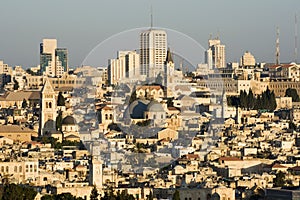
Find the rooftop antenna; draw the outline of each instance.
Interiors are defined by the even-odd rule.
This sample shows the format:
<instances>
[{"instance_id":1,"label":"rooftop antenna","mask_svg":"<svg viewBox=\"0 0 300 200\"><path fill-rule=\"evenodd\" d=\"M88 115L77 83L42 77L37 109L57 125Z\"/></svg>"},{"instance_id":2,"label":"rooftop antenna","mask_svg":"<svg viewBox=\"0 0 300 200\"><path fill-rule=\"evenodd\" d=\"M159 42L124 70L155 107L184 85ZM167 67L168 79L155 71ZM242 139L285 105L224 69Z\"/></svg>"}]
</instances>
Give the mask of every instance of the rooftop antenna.
<instances>
[{"instance_id":1,"label":"rooftop antenna","mask_svg":"<svg viewBox=\"0 0 300 200\"><path fill-rule=\"evenodd\" d=\"M298 41L297 36L298 29L297 24L297 14L295 14L295 46L294 55L295 63L297 63L297 57L298 53L297 46L297 39Z\"/></svg>"},{"instance_id":2,"label":"rooftop antenna","mask_svg":"<svg viewBox=\"0 0 300 200\"><path fill-rule=\"evenodd\" d=\"M280 61L279 60L280 55L279 40L279 29L277 26L277 31L276 36L277 34L276 43L276 65L279 65Z\"/></svg>"},{"instance_id":3,"label":"rooftop antenna","mask_svg":"<svg viewBox=\"0 0 300 200\"><path fill-rule=\"evenodd\" d=\"M150 17L151 18L150 21L151 19L150 26L151 30L153 27L153 13L152 6L151 4Z\"/></svg>"}]
</instances>

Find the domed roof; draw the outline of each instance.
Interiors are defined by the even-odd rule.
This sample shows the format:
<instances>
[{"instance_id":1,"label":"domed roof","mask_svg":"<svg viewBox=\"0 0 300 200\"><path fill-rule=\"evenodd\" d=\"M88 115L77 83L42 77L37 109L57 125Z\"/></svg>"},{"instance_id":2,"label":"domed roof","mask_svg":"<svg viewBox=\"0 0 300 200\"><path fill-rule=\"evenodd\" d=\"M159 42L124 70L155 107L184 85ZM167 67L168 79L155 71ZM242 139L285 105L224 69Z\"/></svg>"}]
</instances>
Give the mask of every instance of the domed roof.
<instances>
[{"instance_id":1,"label":"domed roof","mask_svg":"<svg viewBox=\"0 0 300 200\"><path fill-rule=\"evenodd\" d=\"M142 119L144 115L144 113L147 109L147 104L150 102L147 100L143 100L137 99L139 100L136 100L129 105L127 109L125 114L129 114L131 118L136 119Z\"/></svg>"},{"instance_id":2,"label":"domed roof","mask_svg":"<svg viewBox=\"0 0 300 200\"><path fill-rule=\"evenodd\" d=\"M148 104L147 109L147 111L152 112L164 112L164 110L163 106L159 103L155 101L152 101L152 102Z\"/></svg>"},{"instance_id":3,"label":"domed roof","mask_svg":"<svg viewBox=\"0 0 300 200\"><path fill-rule=\"evenodd\" d=\"M76 119L75 121L74 117L70 116L66 116L62 121L62 125L75 125L76 123Z\"/></svg>"}]
</instances>

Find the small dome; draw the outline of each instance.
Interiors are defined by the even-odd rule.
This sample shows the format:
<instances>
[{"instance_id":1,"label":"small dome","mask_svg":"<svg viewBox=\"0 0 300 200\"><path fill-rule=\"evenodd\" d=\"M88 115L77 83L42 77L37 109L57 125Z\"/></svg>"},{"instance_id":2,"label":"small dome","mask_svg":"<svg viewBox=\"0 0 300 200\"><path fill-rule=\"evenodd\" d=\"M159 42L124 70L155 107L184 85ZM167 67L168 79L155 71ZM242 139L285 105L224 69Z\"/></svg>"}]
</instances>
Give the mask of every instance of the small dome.
<instances>
[{"instance_id":1,"label":"small dome","mask_svg":"<svg viewBox=\"0 0 300 200\"><path fill-rule=\"evenodd\" d=\"M75 125L76 123L76 119L75 121L74 117L70 116L66 116L62 121L62 125Z\"/></svg>"},{"instance_id":2,"label":"small dome","mask_svg":"<svg viewBox=\"0 0 300 200\"><path fill-rule=\"evenodd\" d=\"M164 110L163 106L159 103L155 101L152 101L152 102L148 104L147 109L147 111L152 112L164 112Z\"/></svg>"}]
</instances>

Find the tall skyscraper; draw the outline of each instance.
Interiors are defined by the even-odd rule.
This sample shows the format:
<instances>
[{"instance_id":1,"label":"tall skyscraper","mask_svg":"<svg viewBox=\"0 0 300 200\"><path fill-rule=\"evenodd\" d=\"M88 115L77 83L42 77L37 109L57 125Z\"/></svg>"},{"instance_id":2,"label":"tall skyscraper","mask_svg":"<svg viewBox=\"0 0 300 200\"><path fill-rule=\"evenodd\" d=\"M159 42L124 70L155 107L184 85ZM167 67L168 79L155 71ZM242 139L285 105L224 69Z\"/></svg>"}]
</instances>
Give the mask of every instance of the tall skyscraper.
<instances>
[{"instance_id":1,"label":"tall skyscraper","mask_svg":"<svg viewBox=\"0 0 300 200\"><path fill-rule=\"evenodd\" d=\"M205 53L205 60L208 65L208 66L210 69L215 68L224 68L226 67L225 56L225 45L222 45L219 39L218 38L216 39L210 39L208 42L208 49Z\"/></svg>"},{"instance_id":2,"label":"tall skyscraper","mask_svg":"<svg viewBox=\"0 0 300 200\"><path fill-rule=\"evenodd\" d=\"M140 71L141 75L146 75L146 76L151 78L156 77L159 73L163 73L164 69L164 63L166 58L167 50L167 33L163 30L157 30L152 29L145 31L141 32L140 37Z\"/></svg>"},{"instance_id":3,"label":"tall skyscraper","mask_svg":"<svg viewBox=\"0 0 300 200\"><path fill-rule=\"evenodd\" d=\"M68 52L66 48L57 48L57 40L55 39L43 39L43 41L40 45L40 74L44 74L45 75L54 77L55 76L62 76L64 72L68 72L68 61L67 56L68 58Z\"/></svg>"}]
</instances>

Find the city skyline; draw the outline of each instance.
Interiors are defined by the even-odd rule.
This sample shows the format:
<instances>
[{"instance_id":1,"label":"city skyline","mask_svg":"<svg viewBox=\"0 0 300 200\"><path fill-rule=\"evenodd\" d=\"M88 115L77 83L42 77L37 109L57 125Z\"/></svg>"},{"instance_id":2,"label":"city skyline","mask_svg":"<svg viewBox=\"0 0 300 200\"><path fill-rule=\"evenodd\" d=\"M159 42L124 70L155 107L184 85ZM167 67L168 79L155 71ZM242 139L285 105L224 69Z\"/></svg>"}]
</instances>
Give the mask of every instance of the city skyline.
<instances>
[{"instance_id":1,"label":"city skyline","mask_svg":"<svg viewBox=\"0 0 300 200\"><path fill-rule=\"evenodd\" d=\"M280 27L280 62L290 62L294 60L294 22L295 14L299 15L299 2L290 0L284 3L280 1L268 1L260 2L256 1L246 2L218 1L213 3L192 1L188 4L178 1L130 1L125 3L121 1L99 2L90 2L87 7L83 2L76 1L72 5L67 2L61 3L56 7L58 1L39 3L32 1L18 2L18 6L11 2L2 3L5 9L1 12L2 35L0 42L0 58L11 66L21 65L27 68L39 64L39 49L38 45L43 38L56 38L62 47L69 48L69 67L79 66L91 50L102 41L117 33L138 27L150 27L150 7L153 7L154 26L172 29L183 33L194 39L206 49L210 33L214 36L219 36L221 40L226 46L226 62L238 62L245 51L251 52L259 62L275 62L276 27ZM111 8L115 8L115 12L111 12ZM248 8L241 12L241 8ZM131 8L135 12L129 12ZM85 10L88 6L89 10Z\"/></svg>"}]
</instances>

